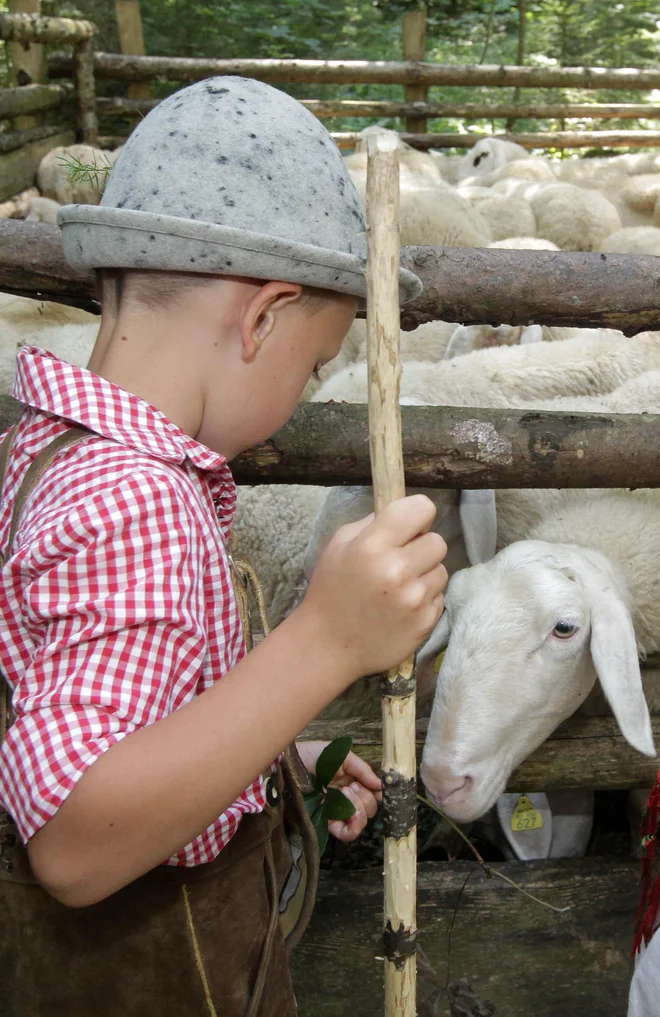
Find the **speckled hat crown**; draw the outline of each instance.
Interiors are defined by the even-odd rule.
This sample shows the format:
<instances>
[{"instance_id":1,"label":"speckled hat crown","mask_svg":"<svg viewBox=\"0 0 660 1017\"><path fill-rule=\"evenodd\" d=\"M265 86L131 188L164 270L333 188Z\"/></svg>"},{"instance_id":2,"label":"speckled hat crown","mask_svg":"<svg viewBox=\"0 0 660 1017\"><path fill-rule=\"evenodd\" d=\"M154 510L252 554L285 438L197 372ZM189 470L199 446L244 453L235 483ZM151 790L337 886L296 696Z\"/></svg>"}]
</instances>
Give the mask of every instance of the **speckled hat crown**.
<instances>
[{"instance_id":1,"label":"speckled hat crown","mask_svg":"<svg viewBox=\"0 0 660 1017\"><path fill-rule=\"evenodd\" d=\"M365 221L359 199L337 147L318 119L287 94L259 81L234 77L215 77L192 85L163 100L138 126L126 143L112 171L100 205L67 205L57 213L67 260L77 268L115 267L241 275L264 279L279 279L365 297ZM400 275L401 300L409 300L421 291L421 281L403 268Z\"/></svg>"}]
</instances>

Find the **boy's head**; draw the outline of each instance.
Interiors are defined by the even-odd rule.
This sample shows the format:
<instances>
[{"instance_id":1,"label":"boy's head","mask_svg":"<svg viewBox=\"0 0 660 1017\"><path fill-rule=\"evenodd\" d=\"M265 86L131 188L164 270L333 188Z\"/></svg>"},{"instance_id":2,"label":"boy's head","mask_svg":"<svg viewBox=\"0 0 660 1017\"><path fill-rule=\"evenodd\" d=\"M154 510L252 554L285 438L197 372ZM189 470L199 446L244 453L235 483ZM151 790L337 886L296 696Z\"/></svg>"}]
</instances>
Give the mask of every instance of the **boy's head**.
<instances>
[{"instance_id":1,"label":"boy's head","mask_svg":"<svg viewBox=\"0 0 660 1017\"><path fill-rule=\"evenodd\" d=\"M309 374L335 344L337 351L360 299L366 296L365 266L366 248L364 215L352 181L334 142L318 120L289 95L255 80L223 76L200 82L165 99L136 127L113 168L100 206L65 206L58 215L66 257L76 266L101 270L104 277L104 326L100 335L107 345L110 304L114 300L119 322L136 313L145 327L168 308L169 323L186 308L188 327L179 337L180 347L187 351L193 323L204 324L203 306L224 320L224 307L232 306L239 319L243 362L271 367L271 387L262 396L268 403L276 385L298 386L298 371L291 365L285 378L269 362L277 350L281 365L294 356ZM400 283L403 300L416 295L422 287L416 276L401 269ZM285 324L291 334L307 334L309 347L296 343L287 348L278 342ZM243 412L252 413L256 406L246 402ZM249 341L246 322L255 330Z\"/></svg>"},{"instance_id":2,"label":"boy's head","mask_svg":"<svg viewBox=\"0 0 660 1017\"><path fill-rule=\"evenodd\" d=\"M99 274L104 320L89 368L162 409L168 417L201 442L228 457L267 438L289 419L312 372L336 356L357 309L357 297L283 281L142 270L102 270Z\"/></svg>"}]
</instances>

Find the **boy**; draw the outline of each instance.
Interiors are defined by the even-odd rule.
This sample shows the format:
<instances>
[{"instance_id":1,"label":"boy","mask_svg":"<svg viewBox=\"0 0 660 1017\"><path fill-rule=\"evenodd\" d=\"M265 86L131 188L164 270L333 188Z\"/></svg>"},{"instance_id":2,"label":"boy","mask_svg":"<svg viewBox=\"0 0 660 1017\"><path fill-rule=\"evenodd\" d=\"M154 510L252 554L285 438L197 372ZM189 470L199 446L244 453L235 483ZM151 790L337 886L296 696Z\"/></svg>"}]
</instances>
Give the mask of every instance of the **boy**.
<instances>
[{"instance_id":1,"label":"boy","mask_svg":"<svg viewBox=\"0 0 660 1017\"><path fill-rule=\"evenodd\" d=\"M226 460L270 435L288 419L312 371L336 355L365 289L363 270L364 225L357 197L336 148L322 126L293 99L259 82L217 77L178 92L156 108L130 137L110 179L101 207L68 206L59 215L68 260L100 270L103 302L102 324L88 370L78 370L32 347L21 351L14 393L27 407L12 441L0 517L0 547L6 552L0 591L0 660L13 692L14 719L1 750L2 801L27 846L26 883L10 870L2 898L0 987L9 1017L218 1014L228 1017L296 1013L278 915L294 891L304 819L294 817L283 836L282 801L296 795L273 761L319 711L360 676L389 668L417 647L443 612L445 544L429 530L435 511L428 498L409 498L339 532L318 564L302 606L246 657L227 549L236 493ZM351 840L375 811L379 782L368 766L351 755L341 777L357 814L333 831ZM86 428L78 443L62 447L20 506L27 466L72 424ZM403 296L418 291L418 279L402 271ZM301 753L312 770L322 746L315 742Z\"/></svg>"}]
</instances>

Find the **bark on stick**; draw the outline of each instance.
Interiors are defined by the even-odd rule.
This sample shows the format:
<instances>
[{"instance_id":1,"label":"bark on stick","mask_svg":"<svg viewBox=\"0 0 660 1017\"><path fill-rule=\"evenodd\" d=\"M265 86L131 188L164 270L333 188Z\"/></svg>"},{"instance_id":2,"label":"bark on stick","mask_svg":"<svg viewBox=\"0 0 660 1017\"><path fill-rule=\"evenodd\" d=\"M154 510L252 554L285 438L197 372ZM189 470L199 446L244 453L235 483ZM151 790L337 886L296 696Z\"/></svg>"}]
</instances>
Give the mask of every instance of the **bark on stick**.
<instances>
[{"instance_id":1,"label":"bark on stick","mask_svg":"<svg viewBox=\"0 0 660 1017\"><path fill-rule=\"evenodd\" d=\"M367 341L369 388L369 436L376 513L405 494L399 398L401 366L399 344L399 160L394 138L378 136L369 138L367 184L368 250L367 273ZM384 867L385 1017L414 1017L416 1010L416 775L414 658L410 658L384 676L381 683L383 728L382 778L385 825Z\"/></svg>"}]
</instances>

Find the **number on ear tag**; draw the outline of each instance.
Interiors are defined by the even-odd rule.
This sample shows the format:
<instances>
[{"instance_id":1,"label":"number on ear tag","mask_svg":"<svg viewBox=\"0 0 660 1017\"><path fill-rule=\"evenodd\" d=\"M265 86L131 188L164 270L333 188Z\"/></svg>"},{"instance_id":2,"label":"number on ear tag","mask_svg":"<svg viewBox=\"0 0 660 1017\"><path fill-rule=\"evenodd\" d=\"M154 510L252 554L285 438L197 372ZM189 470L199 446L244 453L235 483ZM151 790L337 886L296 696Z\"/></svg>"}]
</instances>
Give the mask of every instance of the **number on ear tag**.
<instances>
[{"instance_id":1,"label":"number on ear tag","mask_svg":"<svg viewBox=\"0 0 660 1017\"><path fill-rule=\"evenodd\" d=\"M534 806L529 799L524 795L519 798L511 817L511 830L514 832L521 832L542 829L544 824L542 815Z\"/></svg>"}]
</instances>

